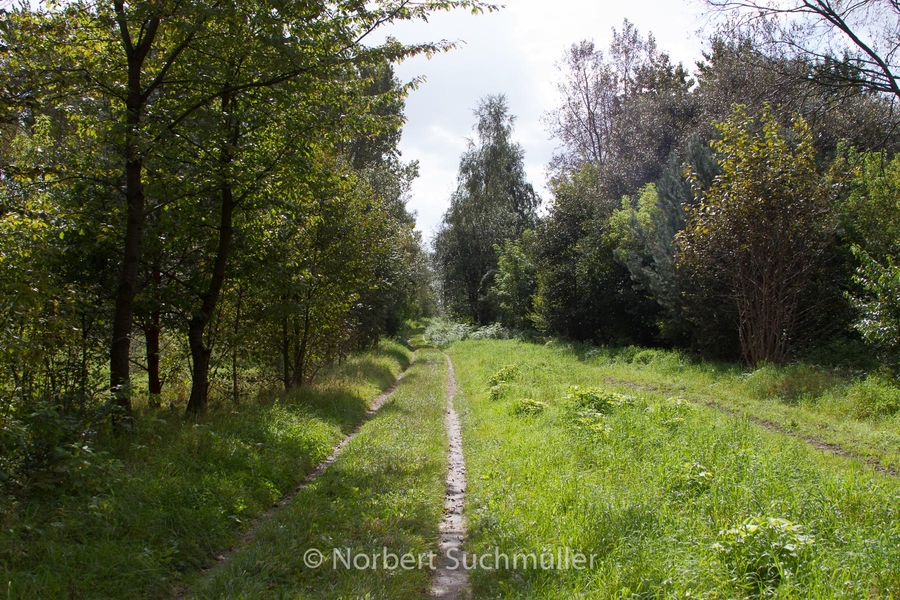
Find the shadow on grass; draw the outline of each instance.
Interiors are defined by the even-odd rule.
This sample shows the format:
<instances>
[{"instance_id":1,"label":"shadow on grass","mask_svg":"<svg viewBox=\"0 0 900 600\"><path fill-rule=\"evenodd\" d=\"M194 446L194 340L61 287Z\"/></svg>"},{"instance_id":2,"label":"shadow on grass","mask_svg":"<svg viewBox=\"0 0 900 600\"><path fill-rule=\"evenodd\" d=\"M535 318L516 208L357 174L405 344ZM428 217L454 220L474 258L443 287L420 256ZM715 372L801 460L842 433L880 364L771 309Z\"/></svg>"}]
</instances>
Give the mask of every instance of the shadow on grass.
<instances>
[{"instance_id":1,"label":"shadow on grass","mask_svg":"<svg viewBox=\"0 0 900 600\"><path fill-rule=\"evenodd\" d=\"M378 350L350 357L346 363L331 370L325 386L303 388L273 401L216 405L202 418L186 422L180 409L141 409L134 436L101 438L90 453L71 463L79 487L22 499L0 516L0 573L8 598L140 598L164 596L184 574L209 565L213 551L233 545L242 529L298 483L317 464L325 458L342 436L361 421L373 397L392 383L397 372L409 364L409 351L394 343L386 343Z\"/></svg>"},{"instance_id":2,"label":"shadow on grass","mask_svg":"<svg viewBox=\"0 0 900 600\"><path fill-rule=\"evenodd\" d=\"M240 553L218 573L195 592L197 598L242 597L340 598L361 597L368 591L372 597L397 599L426 597L430 577L429 564L420 570L333 568L333 550L363 555L422 554L434 549L436 525L440 521L445 449L441 417L443 404L435 401L435 378L426 371L413 370L404 378L402 389L418 391L391 397L329 469L295 496L292 501L261 527L253 544ZM309 549L318 549L328 558L321 568L311 569L302 560ZM425 356L420 367L436 359Z\"/></svg>"}]
</instances>

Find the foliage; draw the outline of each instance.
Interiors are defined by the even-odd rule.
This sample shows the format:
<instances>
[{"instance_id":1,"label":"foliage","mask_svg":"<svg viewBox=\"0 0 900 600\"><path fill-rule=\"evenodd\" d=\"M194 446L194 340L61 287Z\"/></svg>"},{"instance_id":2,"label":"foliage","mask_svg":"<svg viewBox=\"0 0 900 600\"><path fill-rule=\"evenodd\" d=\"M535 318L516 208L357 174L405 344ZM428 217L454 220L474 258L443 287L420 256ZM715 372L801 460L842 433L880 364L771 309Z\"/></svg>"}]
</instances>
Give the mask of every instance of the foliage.
<instances>
[{"instance_id":1,"label":"foliage","mask_svg":"<svg viewBox=\"0 0 900 600\"><path fill-rule=\"evenodd\" d=\"M721 156L722 173L702 195L702 205L692 212L687 228L679 235L680 264L701 281L699 293L711 301L715 298L733 303L738 314L742 356L749 365L755 366L767 361L779 363L788 357L808 310L803 304L805 294L822 263L825 250L832 239L836 223L833 209L835 182L828 182L819 175L811 134L806 122L797 117L788 133L784 132L771 110L765 109L757 122L739 105L729 120L716 124L723 138L713 144Z\"/></svg>"},{"instance_id":2,"label":"foliage","mask_svg":"<svg viewBox=\"0 0 900 600\"><path fill-rule=\"evenodd\" d=\"M451 344L466 339L508 339L512 334L498 323L481 327L474 327L470 325L439 319L431 319L425 331L425 338L432 344L440 348L445 348Z\"/></svg>"},{"instance_id":3,"label":"foliage","mask_svg":"<svg viewBox=\"0 0 900 600\"><path fill-rule=\"evenodd\" d=\"M775 3L768 3L755 0L706 0L713 9L730 15L729 24L732 28L758 33L763 43L774 52L815 64L814 80L821 85L836 88L866 89L871 91L900 96L900 87L896 78L898 41L893 33L900 22L900 8L896 3L877 0L864 0L857 2L808 2L797 0Z\"/></svg>"},{"instance_id":4,"label":"foliage","mask_svg":"<svg viewBox=\"0 0 900 600\"><path fill-rule=\"evenodd\" d=\"M497 254L497 271L494 277L494 282L489 294L498 305L500 322L507 327L521 331L529 328L534 317L533 311L534 297L537 291L537 268L535 262L536 233L532 230L526 230L518 240L505 240L503 246L495 245L494 249Z\"/></svg>"},{"instance_id":5,"label":"foliage","mask_svg":"<svg viewBox=\"0 0 900 600\"><path fill-rule=\"evenodd\" d=\"M760 596L769 596L781 582L795 577L814 541L814 537L804 532L804 527L782 518L764 517L750 517L738 526L721 531L714 547L720 552L724 564L737 585Z\"/></svg>"},{"instance_id":6,"label":"foliage","mask_svg":"<svg viewBox=\"0 0 900 600\"><path fill-rule=\"evenodd\" d=\"M497 307L488 294L497 271L498 259L494 247L519 237L526 230L534 227L539 199L525 177L523 148L511 139L515 117L510 114L505 96L485 96L474 113L478 120L475 129L477 135L460 159L458 185L450 200L450 206L434 239L435 264L441 284L443 306L450 315L485 326L496 319Z\"/></svg>"},{"instance_id":7,"label":"foliage","mask_svg":"<svg viewBox=\"0 0 900 600\"><path fill-rule=\"evenodd\" d=\"M900 191L900 159L889 160L882 153L869 153L856 157L857 173L852 182L852 190L846 206L846 220L849 231L848 236L853 242L851 249L857 261L857 268L852 280L856 287L849 292L851 303L857 314L856 329L867 342L890 355L893 362L900 348L900 271L896 264L900 251L900 228L900 206L897 202L897 196Z\"/></svg>"},{"instance_id":8,"label":"foliage","mask_svg":"<svg viewBox=\"0 0 900 600\"><path fill-rule=\"evenodd\" d=\"M550 182L555 199L548 214L542 221L537 233L538 292L534 302L535 310L534 321L540 331L552 335L560 335L581 341L590 340L607 344L647 339L653 320L653 308L645 296L629 284L629 273L615 258L611 241L604 235L609 217L615 206L605 201L598 171L593 165L585 165L574 171L564 173Z\"/></svg>"},{"instance_id":9,"label":"foliage","mask_svg":"<svg viewBox=\"0 0 900 600\"><path fill-rule=\"evenodd\" d=\"M568 388L566 399L574 410L585 410L600 413L608 413L613 411L618 408L634 405L634 398L632 397L596 388L581 388L576 385Z\"/></svg>"},{"instance_id":10,"label":"foliage","mask_svg":"<svg viewBox=\"0 0 900 600\"><path fill-rule=\"evenodd\" d=\"M523 398L515 401L512 410L514 415L521 416L534 416L542 413L548 408L546 403L529 398Z\"/></svg>"},{"instance_id":11,"label":"foliage","mask_svg":"<svg viewBox=\"0 0 900 600\"><path fill-rule=\"evenodd\" d=\"M521 374L518 366L514 364L509 364L503 366L488 379L488 386L495 386L500 384L509 383L514 380Z\"/></svg>"},{"instance_id":12,"label":"foliage","mask_svg":"<svg viewBox=\"0 0 900 600\"><path fill-rule=\"evenodd\" d=\"M595 47L593 41L585 40L570 46L558 66L562 76L557 87L563 102L546 115L547 128L563 145L554 157L552 165L556 172L575 171L587 164L599 169L607 198L617 199L658 178L665 161L695 117L695 103L689 92L692 82L683 66L672 64L667 54L659 50L651 33L645 39L630 21L624 20L621 29L613 28L611 42L606 53Z\"/></svg>"},{"instance_id":13,"label":"foliage","mask_svg":"<svg viewBox=\"0 0 900 600\"><path fill-rule=\"evenodd\" d=\"M274 392L237 407L231 404L213 405L201 421L183 419L178 409L138 407L135 434L123 439L104 434L66 448L71 454L48 471L42 470L30 478L24 494L5 481L0 484L0 560L9 596L30 598L73 597L147 598L174 594L173 588L189 580L223 551L236 543L251 524L297 485L365 415L369 400L389 385L410 362L411 352L401 345L385 340L380 349L356 354L321 375L318 385L284 393ZM40 417L43 427L58 427L65 414L48 412ZM437 447L443 448L441 437L435 435Z\"/></svg>"}]
</instances>

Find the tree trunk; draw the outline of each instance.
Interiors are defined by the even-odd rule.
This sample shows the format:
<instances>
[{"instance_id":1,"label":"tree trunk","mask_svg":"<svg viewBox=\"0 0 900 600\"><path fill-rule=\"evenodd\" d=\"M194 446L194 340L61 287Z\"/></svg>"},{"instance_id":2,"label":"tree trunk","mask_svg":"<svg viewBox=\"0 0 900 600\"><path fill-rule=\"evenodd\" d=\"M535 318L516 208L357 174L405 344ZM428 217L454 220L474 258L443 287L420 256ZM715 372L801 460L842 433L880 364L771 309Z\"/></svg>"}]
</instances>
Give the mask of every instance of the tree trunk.
<instances>
[{"instance_id":1,"label":"tree trunk","mask_svg":"<svg viewBox=\"0 0 900 600\"><path fill-rule=\"evenodd\" d=\"M235 313L235 318L233 331L232 350L232 397L235 404L239 403L238 368L238 346L240 326L242 293L243 293L242 287L238 286Z\"/></svg>"},{"instance_id":2,"label":"tree trunk","mask_svg":"<svg viewBox=\"0 0 900 600\"><path fill-rule=\"evenodd\" d=\"M288 321L288 317L284 316L282 319L282 349L283 371L283 379L284 389L287 391L290 387L291 382L290 359L290 343Z\"/></svg>"},{"instance_id":3,"label":"tree trunk","mask_svg":"<svg viewBox=\"0 0 900 600\"><path fill-rule=\"evenodd\" d=\"M233 214L236 203L233 191L233 183L230 168L239 136L238 124L231 123L231 116L233 99L228 92L223 92L221 104L222 113L230 124L231 133L221 148L221 213L218 231L218 244L209 286L206 292L201 295L201 307L191 318L189 324L189 343L193 361L192 388L186 411L188 415L197 415L206 411L208 395L208 379L211 349L206 347L203 339L206 329L214 314L226 277L227 266L233 238Z\"/></svg>"},{"instance_id":4,"label":"tree trunk","mask_svg":"<svg viewBox=\"0 0 900 600\"><path fill-rule=\"evenodd\" d=\"M132 430L132 419L130 377L130 344L133 325L134 299L136 292L140 262L145 200L142 181L143 163L138 147L137 130L141 118L142 100L140 89L140 64L135 65L135 61L129 59L129 93L127 105L127 125L125 146L126 160L125 168L127 216L122 262L117 289L113 320L113 327L110 351L110 386L115 399L116 411L113 415L114 430L118 433Z\"/></svg>"},{"instance_id":5,"label":"tree trunk","mask_svg":"<svg viewBox=\"0 0 900 600\"><path fill-rule=\"evenodd\" d=\"M151 314L150 322L145 325L143 329L145 338L146 348L146 356L148 375L148 391L151 396L158 398L162 390L162 383L160 375L160 312L157 308Z\"/></svg>"},{"instance_id":6,"label":"tree trunk","mask_svg":"<svg viewBox=\"0 0 900 600\"><path fill-rule=\"evenodd\" d=\"M114 3L117 20L127 61L127 86L125 124L125 177L126 221L121 268L116 293L110 354L110 385L116 410L113 414L113 429L116 434L132 430L132 415L130 381L130 344L133 325L134 299L136 293L141 255L142 233L145 215L145 199L142 179L144 165L140 150L139 128L147 95L142 86L141 78L145 60L154 42L160 21L158 16L150 17L141 27L141 34L137 46L133 43L125 14L124 2L119 1Z\"/></svg>"}]
</instances>

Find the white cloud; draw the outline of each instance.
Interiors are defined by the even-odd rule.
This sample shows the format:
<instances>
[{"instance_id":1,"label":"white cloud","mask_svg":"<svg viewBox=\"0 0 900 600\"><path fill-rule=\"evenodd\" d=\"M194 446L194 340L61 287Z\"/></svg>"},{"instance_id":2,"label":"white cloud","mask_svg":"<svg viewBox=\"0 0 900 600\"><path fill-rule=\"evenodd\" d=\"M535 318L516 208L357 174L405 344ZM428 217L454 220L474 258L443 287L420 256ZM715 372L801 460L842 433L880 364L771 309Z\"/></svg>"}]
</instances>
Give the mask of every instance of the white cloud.
<instances>
[{"instance_id":1,"label":"white cloud","mask_svg":"<svg viewBox=\"0 0 900 600\"><path fill-rule=\"evenodd\" d=\"M701 42L693 33L699 26L700 0L638 0L629 3L606 0L507 0L507 8L496 13L472 16L464 12L434 15L427 24L401 24L388 32L404 42L445 39L466 41L459 48L428 60L418 56L398 66L397 75L404 81L424 74L428 80L407 99L407 118L401 148L405 159L420 161L420 178L414 183L409 208L418 212L418 225L428 238L435 229L455 187L458 161L475 122L472 112L480 98L488 94L506 93L512 114L517 116L515 138L525 149L528 176L546 202L550 198L545 187L545 168L557 143L549 138L540 117L557 103L555 64L568 46L582 39L593 38L601 48L608 45L613 27L620 28L624 17L633 22L643 35L653 32L661 49L691 68L700 54Z\"/></svg>"}]
</instances>

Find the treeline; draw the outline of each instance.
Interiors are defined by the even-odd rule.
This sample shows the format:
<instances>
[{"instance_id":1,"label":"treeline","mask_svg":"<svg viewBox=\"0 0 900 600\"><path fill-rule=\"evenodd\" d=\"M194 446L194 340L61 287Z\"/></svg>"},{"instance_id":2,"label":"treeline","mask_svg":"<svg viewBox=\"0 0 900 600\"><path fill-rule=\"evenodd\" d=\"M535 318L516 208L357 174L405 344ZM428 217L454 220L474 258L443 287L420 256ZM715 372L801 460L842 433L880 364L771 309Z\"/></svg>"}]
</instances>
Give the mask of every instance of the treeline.
<instances>
[{"instance_id":1,"label":"treeline","mask_svg":"<svg viewBox=\"0 0 900 600\"><path fill-rule=\"evenodd\" d=\"M741 360L750 366L787 361L824 347L850 347L867 343L893 369L900 344L900 163L900 131L889 63L885 72L858 47L845 43L842 54L829 54L800 34L823 35L824 14L806 14L807 30L778 21L782 14L759 14L746 22L737 8L727 26L715 33L692 74L626 21L605 51L586 40L570 46L560 64L560 105L546 115L546 127L561 144L550 167L550 200L545 214L538 216L538 202L524 175L522 149L510 140L513 122L503 96L485 98L478 112L477 136L460 162L459 185L433 244L442 307L458 319L480 325L498 321L512 328L597 343L690 347L712 356ZM900 23L900 10L882 7L882 17ZM830 33L840 42L843 31L831 25ZM842 14L851 29L854 14Z\"/></svg>"},{"instance_id":2,"label":"treeline","mask_svg":"<svg viewBox=\"0 0 900 600\"><path fill-rule=\"evenodd\" d=\"M0 11L0 311L0 472L6 481L55 461L73 444L84 444L110 417L117 432L131 429L133 397L146 394L151 405L181 397L188 414L203 413L211 395L236 402L254 386L300 386L312 380L320 368L350 350L376 344L380 336L399 333L404 319L416 316L428 270L412 217L404 206L417 164L403 161L397 148L409 84L400 84L390 65L407 57L450 49L447 43L404 44L392 38L370 43L374 31L393 22L425 19L432 12L463 7L478 12L493 7L469 0L349 2L178 2L24 4Z\"/></svg>"}]
</instances>

